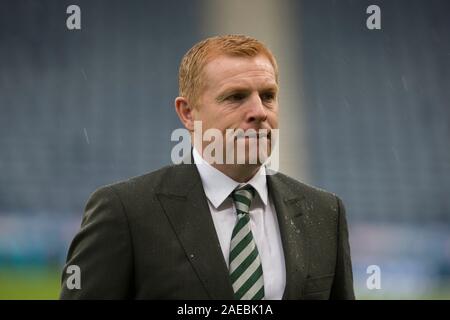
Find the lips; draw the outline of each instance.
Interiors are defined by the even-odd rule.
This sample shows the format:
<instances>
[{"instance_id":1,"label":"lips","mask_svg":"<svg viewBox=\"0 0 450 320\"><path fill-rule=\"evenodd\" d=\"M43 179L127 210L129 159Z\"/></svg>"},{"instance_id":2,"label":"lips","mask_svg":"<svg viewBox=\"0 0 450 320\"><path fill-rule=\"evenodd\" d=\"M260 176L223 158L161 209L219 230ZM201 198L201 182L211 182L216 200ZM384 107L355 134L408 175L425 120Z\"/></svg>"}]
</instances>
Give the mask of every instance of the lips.
<instances>
[{"instance_id":1,"label":"lips","mask_svg":"<svg viewBox=\"0 0 450 320\"><path fill-rule=\"evenodd\" d=\"M258 131L254 130L249 130L245 131L239 130L236 135L236 138L260 138L258 139L265 138L270 139L271 137L271 131L267 129L262 129Z\"/></svg>"}]
</instances>

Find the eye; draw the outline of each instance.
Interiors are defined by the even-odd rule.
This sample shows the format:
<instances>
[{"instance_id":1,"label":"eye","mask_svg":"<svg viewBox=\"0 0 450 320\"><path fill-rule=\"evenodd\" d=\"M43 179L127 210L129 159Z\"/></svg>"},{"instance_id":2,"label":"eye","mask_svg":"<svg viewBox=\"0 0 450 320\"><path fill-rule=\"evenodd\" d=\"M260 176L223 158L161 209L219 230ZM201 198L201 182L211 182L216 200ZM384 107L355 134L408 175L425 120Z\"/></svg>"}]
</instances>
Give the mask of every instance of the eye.
<instances>
[{"instance_id":1,"label":"eye","mask_svg":"<svg viewBox=\"0 0 450 320\"><path fill-rule=\"evenodd\" d=\"M246 96L244 93L236 93L234 94L233 94L227 97L226 100L232 102L238 102L244 100Z\"/></svg>"},{"instance_id":2,"label":"eye","mask_svg":"<svg viewBox=\"0 0 450 320\"><path fill-rule=\"evenodd\" d=\"M268 92L261 94L261 96L260 96L262 101L266 101L270 102L274 100L275 100L276 96L275 93L271 92Z\"/></svg>"}]
</instances>

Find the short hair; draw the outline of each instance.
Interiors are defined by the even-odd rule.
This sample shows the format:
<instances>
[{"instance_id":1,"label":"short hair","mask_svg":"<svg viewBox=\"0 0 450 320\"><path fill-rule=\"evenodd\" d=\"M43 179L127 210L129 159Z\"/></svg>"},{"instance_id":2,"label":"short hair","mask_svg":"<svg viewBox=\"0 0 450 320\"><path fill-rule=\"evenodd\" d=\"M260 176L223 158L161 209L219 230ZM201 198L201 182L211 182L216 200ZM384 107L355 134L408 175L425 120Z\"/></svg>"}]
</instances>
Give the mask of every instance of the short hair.
<instances>
[{"instance_id":1,"label":"short hair","mask_svg":"<svg viewBox=\"0 0 450 320\"><path fill-rule=\"evenodd\" d=\"M194 45L183 57L179 69L179 95L187 98L191 104L196 104L199 96L199 90L203 88L202 77L202 73L204 66L214 58L223 55L243 57L254 57L260 54L265 55L271 63L274 69L276 82L278 83L278 69L275 57L265 45L256 39L243 35L225 35L219 36L211 37L201 41Z\"/></svg>"}]
</instances>

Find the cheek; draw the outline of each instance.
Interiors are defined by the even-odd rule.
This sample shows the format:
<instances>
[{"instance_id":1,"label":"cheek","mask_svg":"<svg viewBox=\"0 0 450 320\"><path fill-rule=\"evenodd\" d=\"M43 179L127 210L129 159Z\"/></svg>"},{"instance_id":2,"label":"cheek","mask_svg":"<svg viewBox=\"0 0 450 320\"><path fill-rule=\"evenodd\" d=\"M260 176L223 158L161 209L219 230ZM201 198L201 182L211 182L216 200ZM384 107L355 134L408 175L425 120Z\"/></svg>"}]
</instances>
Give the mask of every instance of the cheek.
<instances>
[{"instance_id":1,"label":"cheek","mask_svg":"<svg viewBox=\"0 0 450 320\"><path fill-rule=\"evenodd\" d=\"M233 123L229 121L229 119L223 116L221 116L216 114L212 115L210 114L201 118L202 122L202 126L203 132L209 129L216 129L223 133L225 133L226 129L231 128L233 128Z\"/></svg>"},{"instance_id":2,"label":"cheek","mask_svg":"<svg viewBox=\"0 0 450 320\"><path fill-rule=\"evenodd\" d=\"M239 127L242 120L242 112L237 112L230 109L224 108L218 105L205 103L202 106L203 109L197 114L197 120L202 120L202 127L203 131L212 128L217 129L225 134L226 129Z\"/></svg>"},{"instance_id":3,"label":"cheek","mask_svg":"<svg viewBox=\"0 0 450 320\"><path fill-rule=\"evenodd\" d=\"M214 115L213 123L218 130L224 131L229 128L234 128L239 125L241 121L241 117L237 114L234 114L220 113L219 112Z\"/></svg>"},{"instance_id":4,"label":"cheek","mask_svg":"<svg viewBox=\"0 0 450 320\"><path fill-rule=\"evenodd\" d=\"M272 113L268 115L268 121L271 127L271 128L275 129L278 128L278 114L276 113Z\"/></svg>"},{"instance_id":5,"label":"cheek","mask_svg":"<svg viewBox=\"0 0 450 320\"><path fill-rule=\"evenodd\" d=\"M201 121L203 130L205 130L213 126L216 120L214 116L211 111L206 108L208 107L202 106L202 109L196 113L196 119L197 121Z\"/></svg>"}]
</instances>

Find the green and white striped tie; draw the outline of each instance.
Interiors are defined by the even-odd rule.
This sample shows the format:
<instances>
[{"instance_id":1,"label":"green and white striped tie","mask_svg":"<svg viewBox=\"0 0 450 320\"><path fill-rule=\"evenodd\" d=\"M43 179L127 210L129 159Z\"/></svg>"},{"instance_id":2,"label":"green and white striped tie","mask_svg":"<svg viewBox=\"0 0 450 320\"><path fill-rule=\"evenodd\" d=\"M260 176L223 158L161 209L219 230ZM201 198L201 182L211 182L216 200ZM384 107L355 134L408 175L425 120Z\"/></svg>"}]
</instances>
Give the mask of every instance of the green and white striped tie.
<instances>
[{"instance_id":1,"label":"green and white striped tie","mask_svg":"<svg viewBox=\"0 0 450 320\"><path fill-rule=\"evenodd\" d=\"M251 231L250 224L249 209L253 198L255 194L255 190L249 184L242 188L233 190L232 196L237 210L238 220L233 230L231 241L229 261L229 268L231 280L234 291L234 297L239 300L257 300L264 299L264 293L263 272L258 250Z\"/></svg>"}]
</instances>

